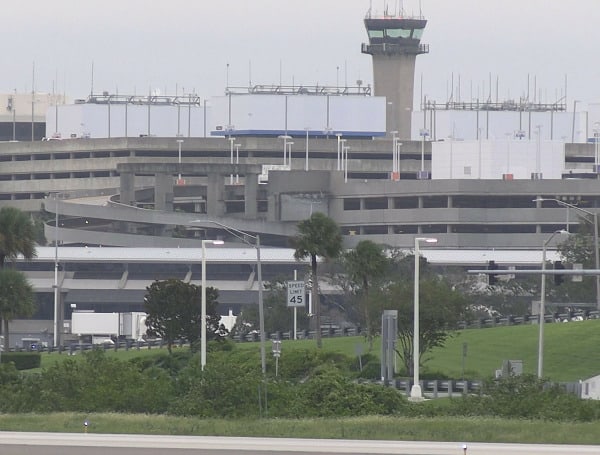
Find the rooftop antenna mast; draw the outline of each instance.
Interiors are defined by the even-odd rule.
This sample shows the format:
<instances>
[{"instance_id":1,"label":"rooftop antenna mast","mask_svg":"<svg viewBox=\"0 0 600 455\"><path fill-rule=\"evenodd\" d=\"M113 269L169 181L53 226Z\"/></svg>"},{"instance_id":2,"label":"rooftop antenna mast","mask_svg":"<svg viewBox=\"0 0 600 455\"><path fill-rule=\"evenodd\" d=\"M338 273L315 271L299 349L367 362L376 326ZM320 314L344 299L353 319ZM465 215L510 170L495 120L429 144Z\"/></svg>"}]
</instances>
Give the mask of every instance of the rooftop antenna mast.
<instances>
[{"instance_id":1,"label":"rooftop antenna mast","mask_svg":"<svg viewBox=\"0 0 600 455\"><path fill-rule=\"evenodd\" d=\"M90 95L93 95L94 83L94 63L92 60L91 67L91 84Z\"/></svg>"}]
</instances>

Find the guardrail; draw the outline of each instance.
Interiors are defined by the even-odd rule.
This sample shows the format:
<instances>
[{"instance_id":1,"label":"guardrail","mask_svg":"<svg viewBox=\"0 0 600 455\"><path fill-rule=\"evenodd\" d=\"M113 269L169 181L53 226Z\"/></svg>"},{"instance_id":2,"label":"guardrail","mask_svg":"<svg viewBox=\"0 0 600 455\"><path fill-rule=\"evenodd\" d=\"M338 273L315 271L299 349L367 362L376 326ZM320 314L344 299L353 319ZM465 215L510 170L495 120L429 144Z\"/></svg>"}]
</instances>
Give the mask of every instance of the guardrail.
<instances>
[{"instance_id":1,"label":"guardrail","mask_svg":"<svg viewBox=\"0 0 600 455\"><path fill-rule=\"evenodd\" d=\"M445 379L443 380L423 380L419 381L423 396L427 398L432 398L449 397L477 393L481 392L482 381L464 380L455 380ZM412 379L395 379L392 384L387 384L393 386L407 396L409 396L413 383Z\"/></svg>"}]
</instances>

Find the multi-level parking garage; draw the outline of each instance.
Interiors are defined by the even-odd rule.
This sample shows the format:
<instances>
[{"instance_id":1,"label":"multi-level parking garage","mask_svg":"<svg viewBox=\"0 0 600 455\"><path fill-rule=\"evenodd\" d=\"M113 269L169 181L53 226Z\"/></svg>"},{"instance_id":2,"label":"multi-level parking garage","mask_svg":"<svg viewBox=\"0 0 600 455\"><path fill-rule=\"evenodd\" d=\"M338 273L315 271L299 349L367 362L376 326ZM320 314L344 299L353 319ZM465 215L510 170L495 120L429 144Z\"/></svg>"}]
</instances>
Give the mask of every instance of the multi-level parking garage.
<instances>
[{"instance_id":1,"label":"multi-level parking garage","mask_svg":"<svg viewBox=\"0 0 600 455\"><path fill-rule=\"evenodd\" d=\"M312 211L322 211L338 221L348 247L363 238L394 246L410 248L416 234L436 234L441 248L539 248L547 236L567 223L576 224L577 215L554 202L533 202L537 198L559 199L594 213L600 204L600 184L592 172L595 144L565 144L565 169L575 162L581 178L538 180L480 180L476 179L416 180L423 155L426 168L430 170L431 142L404 142L400 150L400 180L389 179L393 163L392 140L348 140L347 160L338 159L338 138L309 139L307 160L305 138L295 138L290 162L283 167L283 140L276 138L239 137L236 164L231 164L230 145L226 138L187 139L183 145L179 165L178 144L173 138L83 139L42 142L0 144L0 203L14 205L29 211L46 210L60 213L59 233L54 232L55 225L48 226L47 237L66 243L127 246L191 246L215 224L191 221L210 219L246 231L263 234L266 244L285 246L287 237L294 233L297 222L308 217ZM270 168L267 183L258 183L258 174Z\"/></svg>"}]
</instances>

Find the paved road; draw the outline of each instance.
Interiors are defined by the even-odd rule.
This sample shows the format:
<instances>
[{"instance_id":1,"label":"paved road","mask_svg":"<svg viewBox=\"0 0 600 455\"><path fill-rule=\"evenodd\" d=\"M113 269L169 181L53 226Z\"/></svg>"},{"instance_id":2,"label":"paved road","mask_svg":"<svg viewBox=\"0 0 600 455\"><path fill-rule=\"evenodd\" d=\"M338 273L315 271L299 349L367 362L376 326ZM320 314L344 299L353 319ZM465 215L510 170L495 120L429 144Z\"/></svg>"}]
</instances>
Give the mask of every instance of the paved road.
<instances>
[{"instance_id":1,"label":"paved road","mask_svg":"<svg viewBox=\"0 0 600 455\"><path fill-rule=\"evenodd\" d=\"M235 455L243 451L243 455L271 455L275 452L296 455L359 454L430 455L464 455L461 442L440 443L436 442L421 442L334 440L212 437L133 435L70 434L58 433L32 433L0 432L0 454L8 455L106 455L108 447L111 455L161 455L167 452L171 455ZM572 455L600 454L600 446L551 445L495 444L468 443L467 455Z\"/></svg>"}]
</instances>

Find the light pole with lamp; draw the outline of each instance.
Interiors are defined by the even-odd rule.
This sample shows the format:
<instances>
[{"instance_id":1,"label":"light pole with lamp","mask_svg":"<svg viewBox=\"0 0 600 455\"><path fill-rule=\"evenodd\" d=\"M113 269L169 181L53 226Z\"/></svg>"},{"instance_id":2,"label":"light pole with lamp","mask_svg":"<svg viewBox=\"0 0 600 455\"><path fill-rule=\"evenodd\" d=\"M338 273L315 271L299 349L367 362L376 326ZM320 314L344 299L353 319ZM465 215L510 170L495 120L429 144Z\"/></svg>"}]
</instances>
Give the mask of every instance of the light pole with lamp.
<instances>
[{"instance_id":1,"label":"light pole with lamp","mask_svg":"<svg viewBox=\"0 0 600 455\"><path fill-rule=\"evenodd\" d=\"M239 163L239 149L241 145L240 143L239 143L234 144L234 145L236 149L236 159L235 164L238 165ZM236 178L235 183L238 184L239 184L239 174L236 174Z\"/></svg>"},{"instance_id":2,"label":"light pole with lamp","mask_svg":"<svg viewBox=\"0 0 600 455\"><path fill-rule=\"evenodd\" d=\"M288 151L288 159L287 164L290 168L291 170L291 161L292 145L294 145L294 143L293 141L289 141L288 143L287 141Z\"/></svg>"},{"instance_id":3,"label":"light pole with lamp","mask_svg":"<svg viewBox=\"0 0 600 455\"><path fill-rule=\"evenodd\" d=\"M288 139L292 139L292 137L286 134L287 135L282 135L278 136L278 139L283 139L283 165L285 166L287 163L287 141Z\"/></svg>"},{"instance_id":4,"label":"light pole with lamp","mask_svg":"<svg viewBox=\"0 0 600 455\"><path fill-rule=\"evenodd\" d=\"M392 136L392 179L394 179L394 173L396 170L396 153L398 137L397 138L398 131L391 131L390 133Z\"/></svg>"},{"instance_id":5,"label":"light pole with lamp","mask_svg":"<svg viewBox=\"0 0 600 455\"><path fill-rule=\"evenodd\" d=\"M337 139L337 168L338 172L341 168L340 165L340 161L341 149L342 141L345 141L345 139L342 139L342 135L341 133L337 133L336 135Z\"/></svg>"},{"instance_id":6,"label":"light pole with lamp","mask_svg":"<svg viewBox=\"0 0 600 455\"><path fill-rule=\"evenodd\" d=\"M347 139L340 139L339 153L338 156L337 170L343 170L344 168L344 148L347 141Z\"/></svg>"},{"instance_id":7,"label":"light pole with lamp","mask_svg":"<svg viewBox=\"0 0 600 455\"><path fill-rule=\"evenodd\" d=\"M178 166L179 164L178 171L179 169L178 175L178 179L177 184L181 184L182 182L181 166L182 156L181 157L182 151L182 143L185 141L182 139L177 139L178 147Z\"/></svg>"},{"instance_id":8,"label":"light pole with lamp","mask_svg":"<svg viewBox=\"0 0 600 455\"><path fill-rule=\"evenodd\" d=\"M206 326L207 322L206 305L207 304L206 299L206 244L221 245L225 242L221 240L202 239L201 243L202 247L202 262L201 287L202 285L201 294L201 370L203 371L206 364L206 345L207 339Z\"/></svg>"},{"instance_id":9,"label":"light pole with lamp","mask_svg":"<svg viewBox=\"0 0 600 455\"><path fill-rule=\"evenodd\" d=\"M264 316L263 284L262 277L261 249L260 242L260 237L258 234L254 235L248 233L216 221L212 220L202 220L201 219L191 221L190 224L199 223L209 223L220 227L246 244L256 249L257 265L258 297L259 313L260 346L261 358L261 368L263 375L266 375L266 360L265 339ZM203 260L205 257L204 242L222 245L223 241L213 240L202 240L203 254ZM252 239L254 243L248 242L248 238ZM203 273L205 269L203 261ZM204 330L207 324L203 324ZM205 298L203 294L203 302Z\"/></svg>"},{"instance_id":10,"label":"light pole with lamp","mask_svg":"<svg viewBox=\"0 0 600 455\"><path fill-rule=\"evenodd\" d=\"M599 170L599 152L600 130L600 122L595 122L594 125L594 173L598 174Z\"/></svg>"},{"instance_id":11,"label":"light pole with lamp","mask_svg":"<svg viewBox=\"0 0 600 455\"><path fill-rule=\"evenodd\" d=\"M593 225L594 233L594 252L595 268L600 270L600 257L598 231L598 212L592 212L574 205L555 198L537 198L532 201L537 202L552 201L564 207L573 209L590 216L592 221L585 217L582 217L582 219ZM598 310L600 310L600 275L596 275L596 305Z\"/></svg>"},{"instance_id":12,"label":"light pole with lamp","mask_svg":"<svg viewBox=\"0 0 600 455\"><path fill-rule=\"evenodd\" d=\"M481 174L482 172L482 138L483 128L479 128L478 131L478 177L477 177L480 181L482 178Z\"/></svg>"},{"instance_id":13,"label":"light pole with lamp","mask_svg":"<svg viewBox=\"0 0 600 455\"><path fill-rule=\"evenodd\" d=\"M421 179L425 179L424 159L425 151L425 143L426 139L429 135L429 130L425 128L424 128L420 130L420 136L422 137L421 146L421 172L420 177Z\"/></svg>"},{"instance_id":14,"label":"light pole with lamp","mask_svg":"<svg viewBox=\"0 0 600 455\"><path fill-rule=\"evenodd\" d=\"M536 179L542 179L541 162L541 131L542 125L536 125L536 161Z\"/></svg>"},{"instance_id":15,"label":"light pole with lamp","mask_svg":"<svg viewBox=\"0 0 600 455\"><path fill-rule=\"evenodd\" d=\"M309 133L310 127L306 127L305 129L306 131L306 135L305 154L305 171L308 171L309 161Z\"/></svg>"},{"instance_id":16,"label":"light pole with lamp","mask_svg":"<svg viewBox=\"0 0 600 455\"><path fill-rule=\"evenodd\" d=\"M53 284L54 304L53 344L55 348L60 344L59 324L60 296L58 282L59 263L58 258L58 237L59 221L58 198L58 193L54 193L55 211L55 227L54 250L54 280Z\"/></svg>"},{"instance_id":17,"label":"light pole with lamp","mask_svg":"<svg viewBox=\"0 0 600 455\"><path fill-rule=\"evenodd\" d=\"M510 144L512 133L507 132L505 135L507 142L507 149L506 154L507 152L506 161L506 170L505 179L510 179L510 157L511 149Z\"/></svg>"},{"instance_id":18,"label":"light pole with lamp","mask_svg":"<svg viewBox=\"0 0 600 455\"><path fill-rule=\"evenodd\" d=\"M394 179L395 181L400 180L400 156L401 146L404 144L398 141L396 142L395 153L395 160Z\"/></svg>"},{"instance_id":19,"label":"light pole with lamp","mask_svg":"<svg viewBox=\"0 0 600 455\"><path fill-rule=\"evenodd\" d=\"M543 243L542 252L542 265L540 297L539 320L538 354L538 359L537 374L538 378L542 378L543 372L543 357L545 314L546 277L545 271L546 269L546 249L551 240L558 234L568 234L567 230L557 230Z\"/></svg>"},{"instance_id":20,"label":"light pole with lamp","mask_svg":"<svg viewBox=\"0 0 600 455\"><path fill-rule=\"evenodd\" d=\"M344 180L346 184L348 180L348 150L351 148L348 146L343 146L342 152L342 157L344 164Z\"/></svg>"},{"instance_id":21,"label":"light pole with lamp","mask_svg":"<svg viewBox=\"0 0 600 455\"><path fill-rule=\"evenodd\" d=\"M414 312L413 319L414 323L413 336L413 385L411 389L410 401L422 401L423 399L422 392L419 381L419 367L420 347L419 321L420 317L419 302L419 290L420 255L420 251L419 246L421 242L430 243L437 243L437 238L415 237L414 262Z\"/></svg>"},{"instance_id":22,"label":"light pole with lamp","mask_svg":"<svg viewBox=\"0 0 600 455\"><path fill-rule=\"evenodd\" d=\"M230 136L228 139L230 143L230 164L234 165L234 152L233 154L234 148L234 144L236 140L236 138ZM233 184L233 174L230 174L230 184Z\"/></svg>"}]
</instances>

